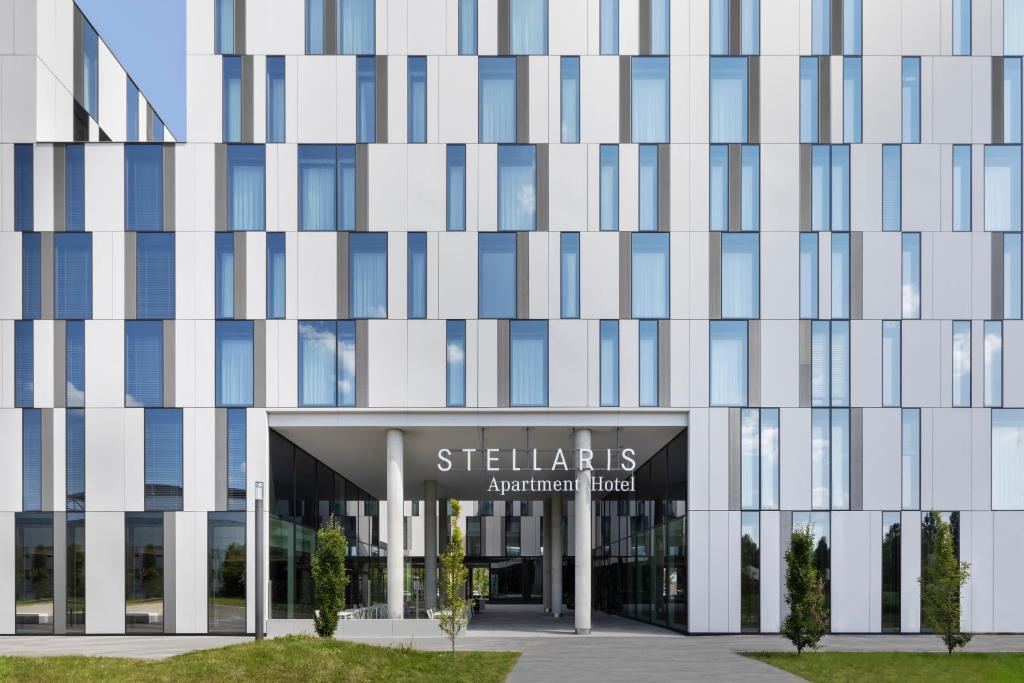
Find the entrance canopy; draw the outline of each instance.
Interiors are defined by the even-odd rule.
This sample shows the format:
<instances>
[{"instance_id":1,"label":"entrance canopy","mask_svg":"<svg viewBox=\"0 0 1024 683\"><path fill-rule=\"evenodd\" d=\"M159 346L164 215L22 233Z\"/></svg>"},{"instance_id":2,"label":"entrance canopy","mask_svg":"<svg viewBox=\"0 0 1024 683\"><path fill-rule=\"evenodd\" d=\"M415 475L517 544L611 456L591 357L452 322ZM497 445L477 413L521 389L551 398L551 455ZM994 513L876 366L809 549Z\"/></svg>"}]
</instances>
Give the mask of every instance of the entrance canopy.
<instances>
[{"instance_id":1,"label":"entrance canopy","mask_svg":"<svg viewBox=\"0 0 1024 683\"><path fill-rule=\"evenodd\" d=\"M591 429L594 476L618 479L628 478L628 457L638 468L689 424L686 411L661 409L560 411L517 409L482 411L470 409L447 409L434 411L305 409L270 412L269 426L380 500L387 498L386 431L399 428L404 434L403 487L409 498L417 498L425 480L437 481L437 497L465 500L501 499L503 494L489 489L492 480L562 480L574 478L573 430L582 428ZM505 496L519 500L542 499L551 493L518 490ZM568 470L556 464L560 448ZM446 461L438 456L440 450L450 462L450 470Z\"/></svg>"}]
</instances>

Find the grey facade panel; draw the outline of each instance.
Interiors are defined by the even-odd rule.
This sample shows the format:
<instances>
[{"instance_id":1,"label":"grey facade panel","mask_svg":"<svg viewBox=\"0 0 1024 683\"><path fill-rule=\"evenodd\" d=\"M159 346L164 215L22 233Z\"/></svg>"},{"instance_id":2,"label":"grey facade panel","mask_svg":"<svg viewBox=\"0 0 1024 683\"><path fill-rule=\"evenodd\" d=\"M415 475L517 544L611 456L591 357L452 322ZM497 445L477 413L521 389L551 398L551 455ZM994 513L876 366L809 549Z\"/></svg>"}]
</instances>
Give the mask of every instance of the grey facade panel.
<instances>
[{"instance_id":1,"label":"grey facade panel","mask_svg":"<svg viewBox=\"0 0 1024 683\"><path fill-rule=\"evenodd\" d=\"M536 165L536 231L549 231L549 144L537 144L536 149Z\"/></svg>"},{"instance_id":2,"label":"grey facade panel","mask_svg":"<svg viewBox=\"0 0 1024 683\"><path fill-rule=\"evenodd\" d=\"M356 223L355 227L357 231L366 231L368 227L369 203L368 160L368 146L364 144L356 144Z\"/></svg>"},{"instance_id":3,"label":"grey facade panel","mask_svg":"<svg viewBox=\"0 0 1024 683\"><path fill-rule=\"evenodd\" d=\"M40 239L40 280L41 314L42 319L51 319L55 317L54 312L55 301L54 292L54 237L53 233L42 232Z\"/></svg>"},{"instance_id":4,"label":"grey facade panel","mask_svg":"<svg viewBox=\"0 0 1024 683\"><path fill-rule=\"evenodd\" d=\"M339 320L347 319L349 315L349 234L345 232L338 232L337 237L336 262L337 285L337 316Z\"/></svg>"},{"instance_id":5,"label":"grey facade panel","mask_svg":"<svg viewBox=\"0 0 1024 683\"><path fill-rule=\"evenodd\" d=\"M41 494L40 499L42 510L53 510L56 506L54 495L54 408L45 408L40 411L41 433L41 448L40 477ZM64 506L64 500L60 500L61 505Z\"/></svg>"},{"instance_id":6,"label":"grey facade panel","mask_svg":"<svg viewBox=\"0 0 1024 683\"><path fill-rule=\"evenodd\" d=\"M510 0L498 0L497 33L497 43L498 55L510 55Z\"/></svg>"},{"instance_id":7,"label":"grey facade panel","mask_svg":"<svg viewBox=\"0 0 1024 683\"><path fill-rule=\"evenodd\" d=\"M389 139L388 122L388 80L389 76L388 65L388 56L376 56L375 107L375 131L376 135L375 142L380 143L387 143Z\"/></svg>"},{"instance_id":8,"label":"grey facade panel","mask_svg":"<svg viewBox=\"0 0 1024 683\"><path fill-rule=\"evenodd\" d=\"M850 510L863 510L864 475L863 456L863 444L864 440L863 427L863 408L850 408Z\"/></svg>"},{"instance_id":9,"label":"grey facade panel","mask_svg":"<svg viewBox=\"0 0 1024 683\"><path fill-rule=\"evenodd\" d=\"M179 513L167 511L163 513L164 539L163 593L164 601L163 609L164 629L165 633L174 633L177 629L177 622L176 618L178 598L176 591L177 562L178 558L176 538L176 532Z\"/></svg>"},{"instance_id":10,"label":"grey facade panel","mask_svg":"<svg viewBox=\"0 0 1024 683\"><path fill-rule=\"evenodd\" d=\"M66 229L66 144L53 144L53 219L54 231L62 231Z\"/></svg>"},{"instance_id":11,"label":"grey facade panel","mask_svg":"<svg viewBox=\"0 0 1024 683\"><path fill-rule=\"evenodd\" d=\"M669 232L671 224L671 144L658 144L658 230L662 232Z\"/></svg>"},{"instance_id":12,"label":"grey facade panel","mask_svg":"<svg viewBox=\"0 0 1024 683\"><path fill-rule=\"evenodd\" d=\"M812 160L811 162L812 148L810 144L801 144L799 148L799 230L805 232L811 232L812 195L811 180Z\"/></svg>"},{"instance_id":13,"label":"grey facade panel","mask_svg":"<svg viewBox=\"0 0 1024 683\"><path fill-rule=\"evenodd\" d=\"M863 252L863 232L850 232L850 238L851 252L850 257L851 261L850 276L850 302L851 310L850 314L852 319L863 319L863 297L864 275Z\"/></svg>"},{"instance_id":14,"label":"grey facade panel","mask_svg":"<svg viewBox=\"0 0 1024 683\"><path fill-rule=\"evenodd\" d=\"M742 227L742 146L738 144L729 144L728 149L728 174L727 193L728 207L727 226L729 231L739 231Z\"/></svg>"},{"instance_id":15,"label":"grey facade panel","mask_svg":"<svg viewBox=\"0 0 1024 683\"><path fill-rule=\"evenodd\" d=\"M254 59L252 55L246 55L241 58L242 80L241 105L241 143L254 143Z\"/></svg>"},{"instance_id":16,"label":"grey facade panel","mask_svg":"<svg viewBox=\"0 0 1024 683\"><path fill-rule=\"evenodd\" d=\"M1002 233L992 232L991 237L991 305L990 319L1001 320L1004 316L1004 274L1003 270L1004 258L1004 237Z\"/></svg>"},{"instance_id":17,"label":"grey facade panel","mask_svg":"<svg viewBox=\"0 0 1024 683\"><path fill-rule=\"evenodd\" d=\"M163 320L163 402L165 406L176 406L176 388L175 384L176 372L176 347L175 320Z\"/></svg>"},{"instance_id":18,"label":"grey facade panel","mask_svg":"<svg viewBox=\"0 0 1024 683\"><path fill-rule=\"evenodd\" d=\"M175 231L176 217L175 213L176 197L175 175L176 161L176 148L173 143L163 144L163 217L164 231ZM226 226L226 208L225 210L225 222Z\"/></svg>"},{"instance_id":19,"label":"grey facade panel","mask_svg":"<svg viewBox=\"0 0 1024 683\"><path fill-rule=\"evenodd\" d=\"M755 407L761 405L761 341L760 320L749 320L748 325L748 405Z\"/></svg>"},{"instance_id":20,"label":"grey facade panel","mask_svg":"<svg viewBox=\"0 0 1024 683\"><path fill-rule=\"evenodd\" d=\"M643 55L652 55L651 19L652 13L651 0L639 0L638 17L638 27L639 31L638 40L638 54Z\"/></svg>"},{"instance_id":21,"label":"grey facade panel","mask_svg":"<svg viewBox=\"0 0 1024 683\"><path fill-rule=\"evenodd\" d=\"M823 144L828 144L832 142L831 123L831 77L830 58L826 56L818 56L818 143Z\"/></svg>"},{"instance_id":22,"label":"grey facade panel","mask_svg":"<svg viewBox=\"0 0 1024 683\"><path fill-rule=\"evenodd\" d=\"M811 320L800 320L799 325L799 405L806 408L811 406L811 335Z\"/></svg>"},{"instance_id":23,"label":"grey facade panel","mask_svg":"<svg viewBox=\"0 0 1024 683\"><path fill-rule=\"evenodd\" d=\"M748 63L748 131L747 144L760 144L760 61L758 56L747 57Z\"/></svg>"},{"instance_id":24,"label":"grey facade panel","mask_svg":"<svg viewBox=\"0 0 1024 683\"><path fill-rule=\"evenodd\" d=\"M510 404L509 369L509 320L498 320L497 325L497 375L496 379L498 408L508 408Z\"/></svg>"},{"instance_id":25,"label":"grey facade panel","mask_svg":"<svg viewBox=\"0 0 1024 683\"><path fill-rule=\"evenodd\" d=\"M248 289L247 284L247 241L245 232L236 232L232 234L233 240L233 315L236 320L243 320L247 318L246 301Z\"/></svg>"},{"instance_id":26,"label":"grey facade panel","mask_svg":"<svg viewBox=\"0 0 1024 683\"><path fill-rule=\"evenodd\" d=\"M708 263L709 281L708 285L709 299L709 319L716 320L721 318L722 290L721 249L722 233L712 232L709 236L709 258Z\"/></svg>"},{"instance_id":27,"label":"grey facade panel","mask_svg":"<svg viewBox=\"0 0 1024 683\"><path fill-rule=\"evenodd\" d=\"M741 408L728 408L728 497L730 510L740 510L742 506L742 472L741 451L742 445L741 422Z\"/></svg>"},{"instance_id":28,"label":"grey facade panel","mask_svg":"<svg viewBox=\"0 0 1024 683\"><path fill-rule=\"evenodd\" d=\"M515 87L516 109L515 113L516 119L516 142L520 144L526 144L530 142L530 128L529 124L530 114L530 80L529 57L524 55L516 56Z\"/></svg>"},{"instance_id":29,"label":"grey facade panel","mask_svg":"<svg viewBox=\"0 0 1024 683\"><path fill-rule=\"evenodd\" d=\"M227 147L223 144L216 144L215 150L215 231L227 231L228 227L227 194Z\"/></svg>"},{"instance_id":30,"label":"grey facade panel","mask_svg":"<svg viewBox=\"0 0 1024 683\"><path fill-rule=\"evenodd\" d=\"M67 571L68 567L67 556L67 513L62 511L55 511L53 515L53 627L54 635L63 635L67 633ZM65 501L61 500L55 507L62 505Z\"/></svg>"},{"instance_id":31,"label":"grey facade panel","mask_svg":"<svg viewBox=\"0 0 1024 683\"><path fill-rule=\"evenodd\" d=\"M253 322L253 403L254 407L266 407L266 320L256 318Z\"/></svg>"},{"instance_id":32,"label":"grey facade panel","mask_svg":"<svg viewBox=\"0 0 1024 683\"><path fill-rule=\"evenodd\" d=\"M53 363L54 369L53 374L54 408L65 408L66 390L66 320L54 320Z\"/></svg>"},{"instance_id":33,"label":"grey facade panel","mask_svg":"<svg viewBox=\"0 0 1024 683\"><path fill-rule=\"evenodd\" d=\"M671 407L671 322L667 320L658 320L658 407Z\"/></svg>"},{"instance_id":34,"label":"grey facade panel","mask_svg":"<svg viewBox=\"0 0 1024 683\"><path fill-rule=\"evenodd\" d=\"M1004 99L1005 95L1003 82L1004 76L1004 70L1003 57L994 55L991 59L991 138L993 144L1001 144L1005 141L1003 116L1004 110Z\"/></svg>"},{"instance_id":35,"label":"grey facade panel","mask_svg":"<svg viewBox=\"0 0 1024 683\"><path fill-rule=\"evenodd\" d=\"M369 365L368 332L368 320L356 320L356 406L362 408L368 407L369 380L370 381L368 369Z\"/></svg>"},{"instance_id":36,"label":"grey facade panel","mask_svg":"<svg viewBox=\"0 0 1024 683\"><path fill-rule=\"evenodd\" d=\"M227 494L228 485L227 476L228 469L227 442L227 408L216 408L215 413L215 444L214 448L215 456L214 476L215 488L215 509L219 511L227 510L228 499Z\"/></svg>"},{"instance_id":37,"label":"grey facade panel","mask_svg":"<svg viewBox=\"0 0 1024 683\"><path fill-rule=\"evenodd\" d=\"M632 310L631 306L632 298L632 262L631 233L625 232L619 232L619 319L628 319L632 317Z\"/></svg>"},{"instance_id":38,"label":"grey facade panel","mask_svg":"<svg viewBox=\"0 0 1024 683\"><path fill-rule=\"evenodd\" d=\"M835 56L844 55L844 50L843 38L844 32L844 4L843 0L830 0L831 4L830 21L831 19L830 32L830 51L831 55Z\"/></svg>"},{"instance_id":39,"label":"grey facade panel","mask_svg":"<svg viewBox=\"0 0 1024 683\"><path fill-rule=\"evenodd\" d=\"M530 236L529 232L518 232L516 236L516 317L522 319L529 318L530 280L530 260L529 256Z\"/></svg>"},{"instance_id":40,"label":"grey facade panel","mask_svg":"<svg viewBox=\"0 0 1024 683\"><path fill-rule=\"evenodd\" d=\"M632 142L631 109L631 58L627 55L620 55L619 60L619 143L624 144Z\"/></svg>"},{"instance_id":41,"label":"grey facade panel","mask_svg":"<svg viewBox=\"0 0 1024 683\"><path fill-rule=\"evenodd\" d=\"M137 233L132 231L124 232L124 276L125 280L124 295L125 319L134 319L137 315Z\"/></svg>"}]
</instances>

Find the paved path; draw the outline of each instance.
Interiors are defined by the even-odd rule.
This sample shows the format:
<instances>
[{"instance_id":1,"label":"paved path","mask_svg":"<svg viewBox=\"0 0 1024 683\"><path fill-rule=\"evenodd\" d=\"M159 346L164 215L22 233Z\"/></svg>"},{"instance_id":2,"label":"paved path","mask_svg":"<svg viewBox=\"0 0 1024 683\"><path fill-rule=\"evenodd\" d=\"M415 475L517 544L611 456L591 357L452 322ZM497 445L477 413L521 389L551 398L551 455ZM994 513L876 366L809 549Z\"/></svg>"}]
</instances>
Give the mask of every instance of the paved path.
<instances>
[{"instance_id":1,"label":"paved path","mask_svg":"<svg viewBox=\"0 0 1024 683\"><path fill-rule=\"evenodd\" d=\"M109 636L0 636L0 655L39 656L72 655L126 657L148 659L160 659L195 650L222 647L252 640L249 636L195 636L159 635L133 636L113 635Z\"/></svg>"}]
</instances>

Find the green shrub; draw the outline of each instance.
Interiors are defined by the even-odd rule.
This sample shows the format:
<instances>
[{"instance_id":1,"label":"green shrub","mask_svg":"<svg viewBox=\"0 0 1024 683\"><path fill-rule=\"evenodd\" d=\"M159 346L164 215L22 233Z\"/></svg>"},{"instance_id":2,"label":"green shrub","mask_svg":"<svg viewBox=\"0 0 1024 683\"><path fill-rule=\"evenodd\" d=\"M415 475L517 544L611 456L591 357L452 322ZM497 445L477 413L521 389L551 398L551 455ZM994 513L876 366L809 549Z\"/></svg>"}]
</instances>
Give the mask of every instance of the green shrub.
<instances>
[{"instance_id":1,"label":"green shrub","mask_svg":"<svg viewBox=\"0 0 1024 683\"><path fill-rule=\"evenodd\" d=\"M337 628L339 613L345 606L345 593L349 580L348 572L345 565L348 543L342 526L333 515L317 531L317 542L312 561L313 592L316 611L314 621L315 630L320 637L332 638Z\"/></svg>"}]
</instances>

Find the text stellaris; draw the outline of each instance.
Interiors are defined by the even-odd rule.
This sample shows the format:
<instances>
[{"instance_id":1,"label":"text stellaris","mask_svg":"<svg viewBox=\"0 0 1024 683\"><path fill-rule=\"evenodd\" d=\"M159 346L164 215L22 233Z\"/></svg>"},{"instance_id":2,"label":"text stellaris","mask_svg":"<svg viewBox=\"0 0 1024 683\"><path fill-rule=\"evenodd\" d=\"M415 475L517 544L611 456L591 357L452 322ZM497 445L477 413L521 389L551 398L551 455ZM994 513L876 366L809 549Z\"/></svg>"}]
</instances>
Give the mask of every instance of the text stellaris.
<instances>
[{"instance_id":1,"label":"text stellaris","mask_svg":"<svg viewBox=\"0 0 1024 683\"><path fill-rule=\"evenodd\" d=\"M439 472L448 472L457 466L461 469L461 460L465 460L465 471L470 471L482 465L486 471L543 471L596 470L632 472L636 467L635 450L631 448L595 450L589 449L557 449L552 452L534 448L521 450L514 448L507 450L492 448L483 449L471 448L454 449L442 448L437 452ZM479 463L474 465L474 456L478 454Z\"/></svg>"}]
</instances>

